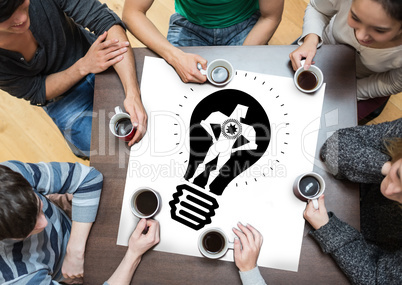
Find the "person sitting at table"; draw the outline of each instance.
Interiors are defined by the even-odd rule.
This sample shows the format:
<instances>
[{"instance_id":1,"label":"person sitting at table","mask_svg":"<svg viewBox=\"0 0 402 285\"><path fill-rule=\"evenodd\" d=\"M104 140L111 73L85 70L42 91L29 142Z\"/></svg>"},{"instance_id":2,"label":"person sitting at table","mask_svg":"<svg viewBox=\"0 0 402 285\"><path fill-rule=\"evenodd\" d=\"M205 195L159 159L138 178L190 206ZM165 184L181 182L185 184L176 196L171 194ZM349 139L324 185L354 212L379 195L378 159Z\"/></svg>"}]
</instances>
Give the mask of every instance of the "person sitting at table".
<instances>
[{"instance_id":1,"label":"person sitting at table","mask_svg":"<svg viewBox=\"0 0 402 285\"><path fill-rule=\"evenodd\" d=\"M57 284L62 281L66 284L82 283L86 242L91 228L96 216L103 182L102 174L95 169L78 163L24 163L16 161L8 161L0 164L0 204L4 206L0 210L0 284L16 283L21 284ZM112 281L126 276L130 279L144 252L154 245L159 242L159 225L157 221L151 221L141 220L131 236L128 250L122 262L110 279ZM73 195L71 210L72 220L58 207L46 198L53 193L69 193ZM141 234L146 227L150 228L146 235Z\"/></svg>"},{"instance_id":2,"label":"person sitting at table","mask_svg":"<svg viewBox=\"0 0 402 285\"><path fill-rule=\"evenodd\" d=\"M122 18L130 32L144 44L172 65L183 82L191 82L202 83L206 81L206 77L196 68L199 62L204 70L208 61L199 55L185 52L176 47L185 46L250 45L265 45L270 40L281 21L284 4L284 0L233 0L227 1L205 0L197 1L175 0L175 12L170 19L169 28L167 39L161 34L151 21L147 18L146 13L153 3L153 0L126 0L123 9Z\"/></svg>"},{"instance_id":3,"label":"person sitting at table","mask_svg":"<svg viewBox=\"0 0 402 285\"><path fill-rule=\"evenodd\" d=\"M147 117L141 99L135 70L134 57L122 22L117 15L97 0L80 1L76 0L59 1L21 0L0 0L0 88L13 96L27 100L33 105L42 106L61 131L74 154L80 157L88 158L90 149L94 85L94 74L101 72L113 65L121 80L125 91L124 107L131 116L131 120L137 128L137 132L129 145L139 141L145 132Z\"/></svg>"},{"instance_id":4,"label":"person sitting at table","mask_svg":"<svg viewBox=\"0 0 402 285\"><path fill-rule=\"evenodd\" d=\"M301 60L305 58L304 68L308 70L318 49L322 44L346 44L356 49L356 65L358 112L359 121L363 119L387 101L389 96L402 91L402 62L401 58L402 50L402 2L398 0L342 0L338 1L322 0L311 0L305 12L303 28L303 33L298 41L299 47L290 54L290 58L294 71L301 67Z\"/></svg>"},{"instance_id":5,"label":"person sitting at table","mask_svg":"<svg viewBox=\"0 0 402 285\"><path fill-rule=\"evenodd\" d=\"M260 251L262 245L263 239L262 235L255 228L248 224L245 226L240 223L236 224L240 229L233 228L233 232L235 233L237 237L234 241L234 257L235 263L239 270L240 277L243 285L266 285L265 281L261 275L257 265L257 261Z\"/></svg>"},{"instance_id":6,"label":"person sitting at table","mask_svg":"<svg viewBox=\"0 0 402 285\"><path fill-rule=\"evenodd\" d=\"M402 118L394 121L375 125L360 126L339 130L328 139L321 149L321 156L329 170L336 178L345 179L361 183L361 203L360 207L361 227L361 233L337 218L335 214L326 210L324 195L318 199L319 209L315 210L311 202L307 204L304 216L314 229L310 233L319 244L324 252L330 254L353 284L402 284Z\"/></svg>"}]
</instances>

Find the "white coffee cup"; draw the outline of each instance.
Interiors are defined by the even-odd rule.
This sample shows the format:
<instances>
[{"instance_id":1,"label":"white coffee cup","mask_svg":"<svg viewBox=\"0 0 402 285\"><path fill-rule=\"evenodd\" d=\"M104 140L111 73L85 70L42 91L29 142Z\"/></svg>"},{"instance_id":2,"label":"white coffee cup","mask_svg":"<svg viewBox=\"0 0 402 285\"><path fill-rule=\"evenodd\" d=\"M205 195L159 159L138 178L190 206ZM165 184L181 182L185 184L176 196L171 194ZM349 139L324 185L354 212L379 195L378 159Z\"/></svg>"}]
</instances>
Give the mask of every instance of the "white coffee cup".
<instances>
[{"instance_id":1,"label":"white coffee cup","mask_svg":"<svg viewBox=\"0 0 402 285\"><path fill-rule=\"evenodd\" d=\"M305 93L312 93L316 91L322 86L324 79L323 73L322 72L317 66L313 65L310 66L308 70L304 70L304 60L301 61L302 67L298 68L294 75L294 83L299 90Z\"/></svg>"},{"instance_id":2,"label":"white coffee cup","mask_svg":"<svg viewBox=\"0 0 402 285\"><path fill-rule=\"evenodd\" d=\"M213 259L218 259L224 256L229 249L234 249L234 243L230 242L228 238L222 229L215 227L206 230L200 234L198 241L198 248L202 255L208 258Z\"/></svg>"},{"instance_id":3,"label":"white coffee cup","mask_svg":"<svg viewBox=\"0 0 402 285\"><path fill-rule=\"evenodd\" d=\"M224 59L215 59L207 65L207 69L205 70L201 69L201 64L198 63L197 66L200 71L203 75L206 75L209 82L216 86L223 86L229 83L232 79L234 75L235 71L233 67L230 62Z\"/></svg>"},{"instance_id":4,"label":"white coffee cup","mask_svg":"<svg viewBox=\"0 0 402 285\"><path fill-rule=\"evenodd\" d=\"M135 190L130 199L130 207L133 214L139 218L150 218L156 215L160 208L161 204L161 198L158 192L152 188L146 187L140 187Z\"/></svg>"},{"instance_id":5,"label":"white coffee cup","mask_svg":"<svg viewBox=\"0 0 402 285\"><path fill-rule=\"evenodd\" d=\"M296 197L303 201L311 200L315 209L318 209L318 198L324 193L325 189L325 182L323 178L318 173L312 172L304 173L296 178L293 185L293 191Z\"/></svg>"},{"instance_id":6,"label":"white coffee cup","mask_svg":"<svg viewBox=\"0 0 402 285\"><path fill-rule=\"evenodd\" d=\"M133 138L136 131L136 128L132 125L130 117L131 116L127 113L123 112L121 108L119 106L115 107L115 113L111 119L109 124L109 128L113 135L124 141L129 141ZM121 133L119 133L119 124L123 124L127 127L130 129L123 128Z\"/></svg>"}]
</instances>

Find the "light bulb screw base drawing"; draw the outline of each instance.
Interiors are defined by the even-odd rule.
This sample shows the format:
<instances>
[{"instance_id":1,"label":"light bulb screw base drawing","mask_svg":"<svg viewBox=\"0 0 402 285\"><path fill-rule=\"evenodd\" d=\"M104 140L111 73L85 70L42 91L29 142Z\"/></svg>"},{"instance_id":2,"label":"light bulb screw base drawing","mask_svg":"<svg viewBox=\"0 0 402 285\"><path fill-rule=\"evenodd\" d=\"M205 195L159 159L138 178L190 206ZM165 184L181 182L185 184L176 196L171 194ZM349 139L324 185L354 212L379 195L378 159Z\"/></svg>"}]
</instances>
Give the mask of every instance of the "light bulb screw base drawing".
<instances>
[{"instance_id":1,"label":"light bulb screw base drawing","mask_svg":"<svg viewBox=\"0 0 402 285\"><path fill-rule=\"evenodd\" d=\"M215 198L206 194L206 193L198 190L194 187L190 185L184 184L176 186L177 192L173 194L173 200L168 203L171 207L171 218L195 230L198 230L202 228L206 225L211 223L211 217L215 215L215 211L219 206Z\"/></svg>"}]
</instances>

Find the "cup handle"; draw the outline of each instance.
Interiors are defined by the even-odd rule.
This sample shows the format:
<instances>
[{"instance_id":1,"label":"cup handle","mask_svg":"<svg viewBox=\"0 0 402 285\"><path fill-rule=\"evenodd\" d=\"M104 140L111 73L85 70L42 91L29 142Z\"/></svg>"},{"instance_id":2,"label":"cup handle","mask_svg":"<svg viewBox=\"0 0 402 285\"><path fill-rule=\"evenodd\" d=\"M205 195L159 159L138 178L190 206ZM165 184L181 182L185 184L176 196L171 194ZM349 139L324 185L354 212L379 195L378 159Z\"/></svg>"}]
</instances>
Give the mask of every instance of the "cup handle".
<instances>
[{"instance_id":1,"label":"cup handle","mask_svg":"<svg viewBox=\"0 0 402 285\"><path fill-rule=\"evenodd\" d=\"M234 242L232 242L228 241L228 249L230 249L234 250Z\"/></svg>"},{"instance_id":2,"label":"cup handle","mask_svg":"<svg viewBox=\"0 0 402 285\"><path fill-rule=\"evenodd\" d=\"M115 110L116 115L118 113L122 113L122 109L118 106L117 107L116 105Z\"/></svg>"},{"instance_id":3,"label":"cup handle","mask_svg":"<svg viewBox=\"0 0 402 285\"><path fill-rule=\"evenodd\" d=\"M317 211L319 208L318 203L318 199L313 199L311 200L313 204L313 206Z\"/></svg>"},{"instance_id":4,"label":"cup handle","mask_svg":"<svg viewBox=\"0 0 402 285\"><path fill-rule=\"evenodd\" d=\"M207 74L206 70L202 69L202 67L200 63L197 63L197 68L201 73L202 75L206 75Z\"/></svg>"}]
</instances>

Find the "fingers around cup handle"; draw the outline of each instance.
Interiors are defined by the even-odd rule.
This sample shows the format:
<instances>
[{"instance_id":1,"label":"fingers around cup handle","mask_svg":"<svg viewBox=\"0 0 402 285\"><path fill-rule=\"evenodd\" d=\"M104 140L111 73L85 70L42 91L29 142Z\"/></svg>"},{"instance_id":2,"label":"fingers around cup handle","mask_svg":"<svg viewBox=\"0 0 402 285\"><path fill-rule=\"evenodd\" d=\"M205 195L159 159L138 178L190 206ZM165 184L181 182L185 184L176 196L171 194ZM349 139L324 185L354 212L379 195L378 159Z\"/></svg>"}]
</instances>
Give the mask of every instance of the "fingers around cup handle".
<instances>
[{"instance_id":1,"label":"fingers around cup handle","mask_svg":"<svg viewBox=\"0 0 402 285\"><path fill-rule=\"evenodd\" d=\"M206 75L207 74L206 70L202 69L201 63L197 63L197 68L201 73L202 75Z\"/></svg>"},{"instance_id":2,"label":"fingers around cup handle","mask_svg":"<svg viewBox=\"0 0 402 285\"><path fill-rule=\"evenodd\" d=\"M117 107L116 105L115 110L116 115L118 113L122 113L122 109L118 106Z\"/></svg>"},{"instance_id":3,"label":"fingers around cup handle","mask_svg":"<svg viewBox=\"0 0 402 285\"><path fill-rule=\"evenodd\" d=\"M318 203L318 199L313 199L311 201L313 202L313 206L317 211L319 208Z\"/></svg>"}]
</instances>

